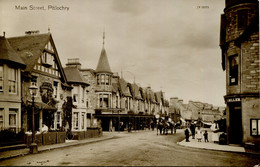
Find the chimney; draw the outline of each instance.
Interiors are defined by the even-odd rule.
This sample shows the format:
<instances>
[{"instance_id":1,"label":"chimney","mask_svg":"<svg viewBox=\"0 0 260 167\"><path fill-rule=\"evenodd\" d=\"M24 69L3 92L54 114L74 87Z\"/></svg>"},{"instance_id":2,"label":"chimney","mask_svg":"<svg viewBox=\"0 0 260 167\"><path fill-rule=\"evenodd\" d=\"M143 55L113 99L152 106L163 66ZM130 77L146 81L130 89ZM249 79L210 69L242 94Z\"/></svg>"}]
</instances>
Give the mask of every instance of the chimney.
<instances>
[{"instance_id":1,"label":"chimney","mask_svg":"<svg viewBox=\"0 0 260 167\"><path fill-rule=\"evenodd\" d=\"M36 35L40 33L40 31L39 30L36 30L32 31L27 31L26 30L25 35Z\"/></svg>"},{"instance_id":2,"label":"chimney","mask_svg":"<svg viewBox=\"0 0 260 167\"><path fill-rule=\"evenodd\" d=\"M65 65L68 67L77 67L77 69L81 69L81 63L79 62L79 58L70 58L72 59L68 59L68 63Z\"/></svg>"},{"instance_id":3,"label":"chimney","mask_svg":"<svg viewBox=\"0 0 260 167\"><path fill-rule=\"evenodd\" d=\"M5 32L3 32L3 37L5 37Z\"/></svg>"}]
</instances>

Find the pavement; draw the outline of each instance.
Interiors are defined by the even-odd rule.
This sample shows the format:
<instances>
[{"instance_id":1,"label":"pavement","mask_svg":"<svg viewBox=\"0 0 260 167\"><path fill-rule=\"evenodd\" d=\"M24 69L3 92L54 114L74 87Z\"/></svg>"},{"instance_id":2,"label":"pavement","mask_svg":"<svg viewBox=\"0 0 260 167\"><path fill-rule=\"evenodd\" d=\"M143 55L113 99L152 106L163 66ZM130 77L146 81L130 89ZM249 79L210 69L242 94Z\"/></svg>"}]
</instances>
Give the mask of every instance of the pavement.
<instances>
[{"instance_id":1,"label":"pavement","mask_svg":"<svg viewBox=\"0 0 260 167\"><path fill-rule=\"evenodd\" d=\"M234 152L244 153L246 152L244 148L244 147L236 145L221 145L212 141L212 133L211 131L207 129L208 133L208 136L209 142L205 142L203 138L201 142L198 142L195 135L195 139L192 139L191 135L189 139L190 142L186 142L185 138L183 141L177 143L177 144L188 147L192 147L196 148L205 149L221 151ZM200 130L204 133L204 129Z\"/></svg>"},{"instance_id":2,"label":"pavement","mask_svg":"<svg viewBox=\"0 0 260 167\"><path fill-rule=\"evenodd\" d=\"M38 148L38 153L46 151L48 151L56 149L68 147L85 144L97 142L106 140L111 139L115 136L111 133L102 133L104 134L100 137L88 138L89 139L79 140L66 140L66 142L64 143L50 145L40 146ZM23 156L31 153L29 153L29 148L25 148L23 149L12 150L1 152L0 153L0 161L20 156Z\"/></svg>"},{"instance_id":3,"label":"pavement","mask_svg":"<svg viewBox=\"0 0 260 167\"><path fill-rule=\"evenodd\" d=\"M202 141L198 142L196 138L196 136L194 140L190 135L189 143L184 140L180 142L176 143L178 144L186 147L190 147L202 149L216 150L220 151L235 152L245 153L245 151L244 147L239 146L225 145L219 145L218 143L214 143L211 139L211 136L212 132L208 131L209 135L208 134L209 142L204 142L203 138ZM124 134L124 131L123 133L107 132L103 132L103 135L100 137L91 138L82 140L66 140L66 142L65 143L49 145L41 146L38 147L38 152L50 151L50 150L79 145L97 142L106 140L111 139L120 134ZM25 149L12 150L1 152L0 153L0 161L3 160L25 155L30 154L29 152L29 148L23 148ZM184 131L183 134L184 136Z\"/></svg>"}]
</instances>

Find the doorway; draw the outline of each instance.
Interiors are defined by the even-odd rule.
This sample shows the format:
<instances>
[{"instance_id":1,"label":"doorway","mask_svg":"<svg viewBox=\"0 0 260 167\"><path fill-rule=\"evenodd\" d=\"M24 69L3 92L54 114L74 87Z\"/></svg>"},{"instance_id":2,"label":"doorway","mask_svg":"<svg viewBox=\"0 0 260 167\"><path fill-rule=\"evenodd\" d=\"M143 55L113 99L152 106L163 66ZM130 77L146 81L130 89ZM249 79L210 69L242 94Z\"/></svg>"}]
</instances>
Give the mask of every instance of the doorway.
<instances>
[{"instance_id":1,"label":"doorway","mask_svg":"<svg viewBox=\"0 0 260 167\"><path fill-rule=\"evenodd\" d=\"M234 103L230 103L229 106L229 120L230 124L229 133L229 140L230 144L242 144L242 117L241 102L236 102Z\"/></svg>"}]
</instances>

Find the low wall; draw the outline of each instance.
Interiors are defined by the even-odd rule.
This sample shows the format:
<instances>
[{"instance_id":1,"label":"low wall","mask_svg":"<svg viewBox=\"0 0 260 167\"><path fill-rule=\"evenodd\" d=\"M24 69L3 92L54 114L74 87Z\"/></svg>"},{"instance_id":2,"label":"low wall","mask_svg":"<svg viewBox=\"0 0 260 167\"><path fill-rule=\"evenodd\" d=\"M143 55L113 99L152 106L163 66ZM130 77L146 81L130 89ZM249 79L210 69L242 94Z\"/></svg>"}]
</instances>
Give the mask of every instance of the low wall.
<instances>
[{"instance_id":1,"label":"low wall","mask_svg":"<svg viewBox=\"0 0 260 167\"><path fill-rule=\"evenodd\" d=\"M81 140L89 138L98 137L102 136L103 133L101 128L87 128L87 131L72 131L73 137L72 139L75 140Z\"/></svg>"},{"instance_id":2,"label":"low wall","mask_svg":"<svg viewBox=\"0 0 260 167\"><path fill-rule=\"evenodd\" d=\"M48 145L61 143L65 143L66 136L66 132L46 132L48 133L44 133L36 134L35 139L36 137L36 142L38 146L44 145ZM32 135L30 134L26 134L25 139L25 144L26 144L28 148L32 142Z\"/></svg>"}]
</instances>

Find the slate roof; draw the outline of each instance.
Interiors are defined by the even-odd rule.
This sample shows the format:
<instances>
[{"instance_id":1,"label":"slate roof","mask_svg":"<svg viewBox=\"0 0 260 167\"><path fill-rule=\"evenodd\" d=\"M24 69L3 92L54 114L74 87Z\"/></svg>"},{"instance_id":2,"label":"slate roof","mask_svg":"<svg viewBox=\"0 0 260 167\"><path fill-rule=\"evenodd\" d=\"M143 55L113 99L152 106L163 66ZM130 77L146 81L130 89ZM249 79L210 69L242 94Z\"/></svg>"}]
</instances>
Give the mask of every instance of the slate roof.
<instances>
[{"instance_id":1,"label":"slate roof","mask_svg":"<svg viewBox=\"0 0 260 167\"><path fill-rule=\"evenodd\" d=\"M8 41L5 37L0 37L0 60L3 61L9 62L11 63L15 63L17 65L22 66L20 67L25 68L25 64L24 62L17 54L11 46Z\"/></svg>"},{"instance_id":2,"label":"slate roof","mask_svg":"<svg viewBox=\"0 0 260 167\"><path fill-rule=\"evenodd\" d=\"M64 70L65 74L67 78L68 83L76 83L86 85L88 86L89 84L85 78L80 72L77 67L65 67Z\"/></svg>"},{"instance_id":3,"label":"slate roof","mask_svg":"<svg viewBox=\"0 0 260 167\"><path fill-rule=\"evenodd\" d=\"M25 71L29 71L30 72L32 70L38 59L41 55L46 45L50 38L50 34L46 34L28 35L24 36L8 38L8 40L10 44L16 52L22 59L25 63L26 64L26 68Z\"/></svg>"},{"instance_id":4,"label":"slate roof","mask_svg":"<svg viewBox=\"0 0 260 167\"><path fill-rule=\"evenodd\" d=\"M112 92L115 93L120 90L119 85L119 83L112 83Z\"/></svg>"},{"instance_id":5,"label":"slate roof","mask_svg":"<svg viewBox=\"0 0 260 167\"><path fill-rule=\"evenodd\" d=\"M8 38L8 40L11 46L24 62L26 65L25 72L31 72L33 69L39 58L42 54L45 49L46 44L50 41L52 44L53 42L53 48L56 55L55 60L56 58L57 64L61 73L62 78L66 83L67 81L66 77L65 75L55 46L53 41L52 36L49 32L45 34L26 35L24 36L14 37ZM67 87L69 85L63 84Z\"/></svg>"},{"instance_id":6,"label":"slate roof","mask_svg":"<svg viewBox=\"0 0 260 167\"><path fill-rule=\"evenodd\" d=\"M119 79L119 84L120 90L121 90L123 95L127 97L132 97L131 92L127 91L129 90L127 89L129 84L122 78Z\"/></svg>"},{"instance_id":7,"label":"slate roof","mask_svg":"<svg viewBox=\"0 0 260 167\"><path fill-rule=\"evenodd\" d=\"M102 48L102 49L99 60L97 65L96 72L105 72L112 73L109 63L106 52L104 48Z\"/></svg>"},{"instance_id":8,"label":"slate roof","mask_svg":"<svg viewBox=\"0 0 260 167\"><path fill-rule=\"evenodd\" d=\"M159 103L160 103L162 97L162 93L160 92L155 92L156 101Z\"/></svg>"},{"instance_id":9,"label":"slate roof","mask_svg":"<svg viewBox=\"0 0 260 167\"><path fill-rule=\"evenodd\" d=\"M135 84L131 84L131 88L133 93L133 97L136 99L141 100L142 98L140 93L140 89L138 85L134 83Z\"/></svg>"}]
</instances>

